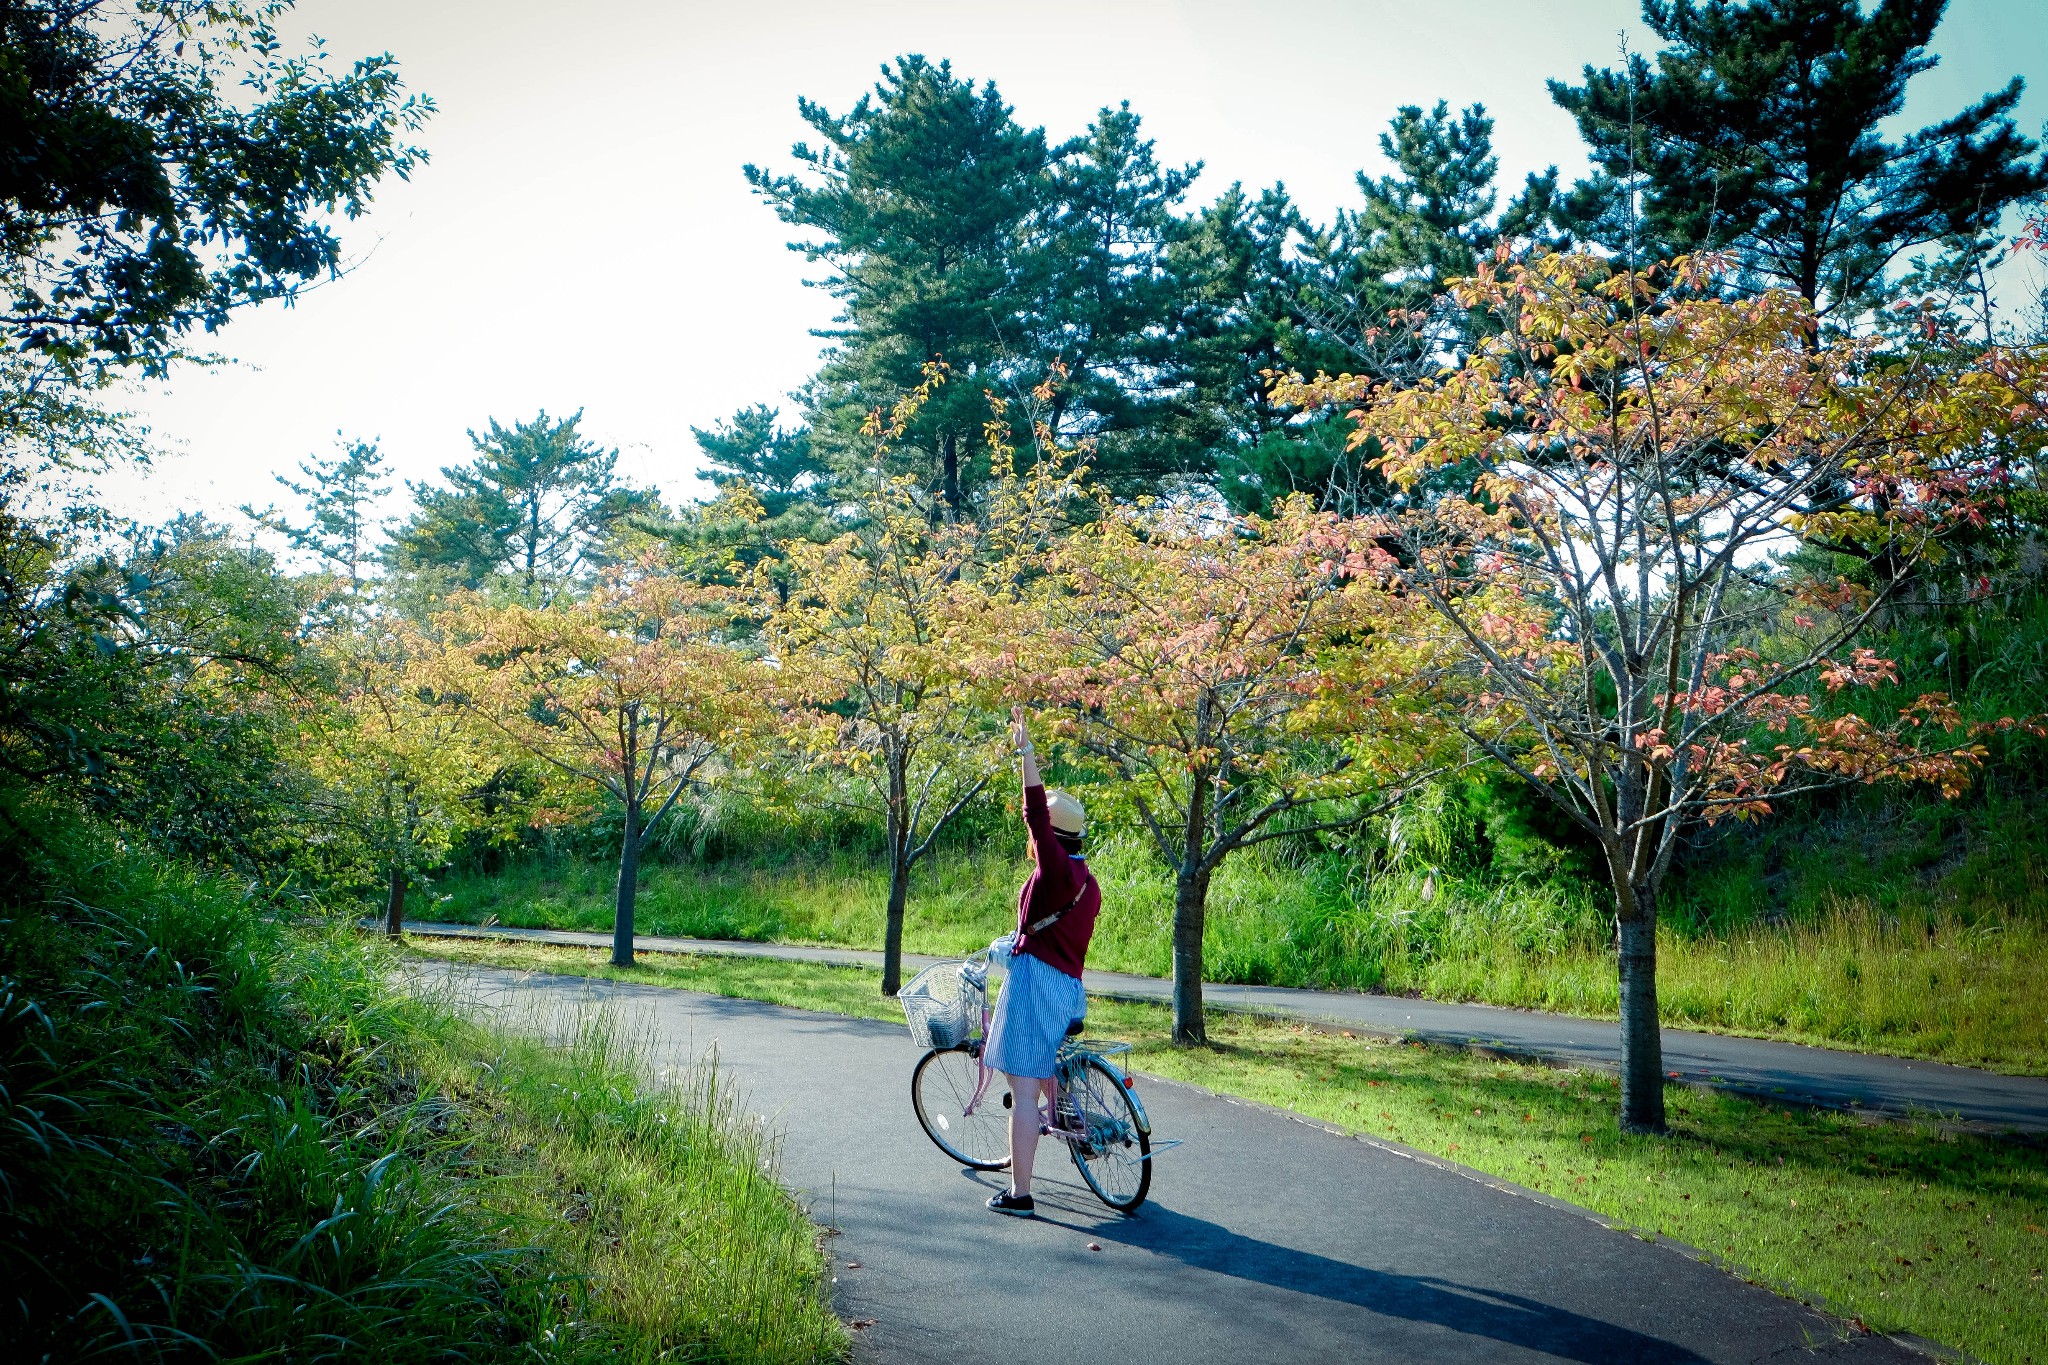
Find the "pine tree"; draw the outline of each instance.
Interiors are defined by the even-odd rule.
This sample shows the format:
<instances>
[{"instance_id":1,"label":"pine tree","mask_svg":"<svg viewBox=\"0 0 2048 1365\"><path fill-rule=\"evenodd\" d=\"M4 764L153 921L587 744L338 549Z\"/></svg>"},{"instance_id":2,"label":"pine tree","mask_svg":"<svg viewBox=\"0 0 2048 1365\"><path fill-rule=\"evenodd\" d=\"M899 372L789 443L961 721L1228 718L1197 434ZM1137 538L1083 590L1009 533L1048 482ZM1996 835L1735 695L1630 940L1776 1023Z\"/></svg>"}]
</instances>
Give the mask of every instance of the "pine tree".
<instances>
[{"instance_id":1,"label":"pine tree","mask_svg":"<svg viewBox=\"0 0 2048 1365\"><path fill-rule=\"evenodd\" d=\"M1493 119L1476 103L1455 115L1442 101L1430 109L1404 105L1378 140L1395 173L1376 177L1357 173L1362 205L1341 211L1328 229L1300 224L1285 287L1295 316L1275 334L1285 369L1370 375L1382 381L1412 380L1471 343L1473 317L1443 296L1446 281L1470 274L1498 245L1540 238L1557 187L1555 169L1530 177L1510 205L1498 214L1497 161L1492 148ZM1311 494L1327 509L1356 513L1382 505L1394 491L1369 468L1377 450L1347 450L1348 425L1329 416L1278 414L1282 421L1262 420L1260 430L1221 453L1217 489L1238 510L1265 513L1277 499L1299 491Z\"/></svg>"},{"instance_id":2,"label":"pine tree","mask_svg":"<svg viewBox=\"0 0 2048 1365\"><path fill-rule=\"evenodd\" d=\"M1048 151L1043 131L1019 127L993 84L958 79L947 64L911 54L883 67L881 81L843 116L805 98L799 112L824 141L817 148L801 142L791 149L800 173L780 176L754 166L744 168L749 184L789 223L811 234L791 247L830 267L828 287L845 305L837 326L818 333L836 343L820 376L811 427L825 458L853 459L865 447L856 437L866 413L918 387L927 362L944 362L951 380L924 408L902 449L916 451L947 515L964 512L969 492L962 461L976 445L987 410L983 389L1007 387L1008 365L1027 345L1026 313L1036 293L1039 267L1025 248L1047 194Z\"/></svg>"},{"instance_id":3,"label":"pine tree","mask_svg":"<svg viewBox=\"0 0 2048 1365\"><path fill-rule=\"evenodd\" d=\"M1179 232L1168 253L1181 298L1174 334L1174 350L1185 386L1168 426L1168 435L1183 445L1185 466L1213 475L1218 460L1285 429L1290 413L1271 401L1269 375L1295 366L1302 337L1301 268L1296 249L1302 224L1286 188L1278 184L1254 197L1235 183Z\"/></svg>"},{"instance_id":4,"label":"pine tree","mask_svg":"<svg viewBox=\"0 0 2048 1365\"><path fill-rule=\"evenodd\" d=\"M692 435L710 467L706 477L720 489L743 483L761 503L764 515L771 520L780 517L799 501L817 501L829 486L829 469L813 452L809 429L781 427L779 410L763 403L738 410L731 419L719 421L711 430L691 427Z\"/></svg>"},{"instance_id":5,"label":"pine tree","mask_svg":"<svg viewBox=\"0 0 2048 1365\"><path fill-rule=\"evenodd\" d=\"M1857 0L1644 0L1643 21L1667 44L1655 61L1631 55L1620 70L1584 68L1582 86L1551 80L1552 99L1574 115L1604 173L1578 186L1560 217L1581 234L1644 259L1706 248L1728 248L1759 281L1790 287L1840 325L1864 311L1882 288L1886 270L1907 248L1944 239L1973 238L1995 229L2004 208L2048 186L2048 165L2028 160L2037 146L2016 132L2011 117L2024 87L2019 77L1956 114L1891 142L1879 125L1901 110L1909 80L1936 65L1927 47L1947 0L1883 0L1868 8ZM1640 217L1629 209L1628 186L1641 180Z\"/></svg>"},{"instance_id":6,"label":"pine tree","mask_svg":"<svg viewBox=\"0 0 2048 1365\"><path fill-rule=\"evenodd\" d=\"M443 467L447 488L407 482L416 502L415 514L394 539L393 558L402 567L448 569L464 586L475 586L495 574L509 575L528 596L549 595L603 562L606 541L630 514L654 510L658 501L651 492L628 487L614 477L618 453L583 440L578 431L582 411L556 421L542 411L535 419L506 428L493 418L486 433L468 433L478 454L468 465Z\"/></svg>"},{"instance_id":7,"label":"pine tree","mask_svg":"<svg viewBox=\"0 0 2048 1365\"><path fill-rule=\"evenodd\" d=\"M1163 170L1129 103L1102 109L1086 133L1057 149L1044 232L1044 300L1032 311L1037 364L1064 366L1065 379L1056 386L1045 417L1058 440L1094 442L1088 462L1098 478L1122 493L1155 489L1161 481L1187 472L1187 450L1164 431L1172 396L1183 378L1175 360L1171 327L1180 286L1169 265L1169 248L1182 224L1176 210L1200 172L1199 164Z\"/></svg>"},{"instance_id":8,"label":"pine tree","mask_svg":"<svg viewBox=\"0 0 2048 1365\"><path fill-rule=\"evenodd\" d=\"M1396 173L1378 177L1356 174L1363 205L1339 212L1331 228L1311 233L1303 246L1307 263L1305 299L1318 346L1303 349L1301 368L1345 369L1387 379L1436 362L1443 351L1469 341L1463 310L1439 306L1447 280L1470 275L1498 245L1541 237L1556 191L1556 168L1529 176L1522 191L1499 215L1492 117L1477 103L1454 115L1442 101L1426 112L1419 106L1403 106L1377 141Z\"/></svg>"},{"instance_id":9,"label":"pine tree","mask_svg":"<svg viewBox=\"0 0 2048 1365\"><path fill-rule=\"evenodd\" d=\"M672 516L638 523L671 547L669 570L702 585L737 585L768 564L766 578L785 594L793 584L779 565L787 556L785 541L822 541L844 529L838 515L836 487L831 469L816 455L809 428L780 426L778 410L764 403L742 409L709 429L691 428L709 467L705 475L720 491L709 501L684 505Z\"/></svg>"},{"instance_id":10,"label":"pine tree","mask_svg":"<svg viewBox=\"0 0 2048 1365\"><path fill-rule=\"evenodd\" d=\"M384 521L373 513L377 502L391 490L385 458L376 442L340 439L337 453L328 458L302 461L299 467L307 482L297 482L281 474L274 476L279 484L303 501L311 518L304 525L291 523L275 506L259 511L245 504L241 512L279 535L294 549L317 559L321 571L333 577L350 604L358 601L375 556L374 545Z\"/></svg>"}]
</instances>

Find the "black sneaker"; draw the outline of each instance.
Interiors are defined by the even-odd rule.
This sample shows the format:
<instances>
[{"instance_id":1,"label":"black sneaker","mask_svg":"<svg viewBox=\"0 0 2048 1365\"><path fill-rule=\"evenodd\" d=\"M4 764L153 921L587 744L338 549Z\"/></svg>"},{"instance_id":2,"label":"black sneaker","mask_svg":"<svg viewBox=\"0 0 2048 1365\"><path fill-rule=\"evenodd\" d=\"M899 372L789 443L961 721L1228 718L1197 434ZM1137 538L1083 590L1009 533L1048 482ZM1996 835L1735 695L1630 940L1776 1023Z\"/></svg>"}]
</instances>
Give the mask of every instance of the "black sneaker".
<instances>
[{"instance_id":1,"label":"black sneaker","mask_svg":"<svg viewBox=\"0 0 2048 1365\"><path fill-rule=\"evenodd\" d=\"M992 1196L986 1202L986 1207L992 1211L1005 1215L1028 1218L1035 1216L1035 1206L1033 1198L1029 1195L1017 1196L1006 1191Z\"/></svg>"}]
</instances>

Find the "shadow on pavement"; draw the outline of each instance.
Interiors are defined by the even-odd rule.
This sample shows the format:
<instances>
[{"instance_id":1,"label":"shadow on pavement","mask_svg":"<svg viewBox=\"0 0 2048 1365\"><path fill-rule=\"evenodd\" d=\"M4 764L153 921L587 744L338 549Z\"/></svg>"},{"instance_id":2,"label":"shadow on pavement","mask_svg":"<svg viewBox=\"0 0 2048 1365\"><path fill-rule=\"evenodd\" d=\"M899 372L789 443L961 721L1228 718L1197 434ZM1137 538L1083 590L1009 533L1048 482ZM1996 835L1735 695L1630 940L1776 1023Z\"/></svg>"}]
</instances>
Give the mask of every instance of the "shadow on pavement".
<instances>
[{"instance_id":1,"label":"shadow on pavement","mask_svg":"<svg viewBox=\"0 0 2048 1365\"><path fill-rule=\"evenodd\" d=\"M1376 1270L1238 1235L1220 1225L1149 1205L1135 1218L1068 1224L1041 1214L1042 1219L1213 1273L1349 1304L1379 1315L1433 1325L1592 1365L1632 1365L1649 1359L1679 1365L1704 1365L1704 1358L1676 1344L1534 1300L1424 1276L1410 1276Z\"/></svg>"}]
</instances>

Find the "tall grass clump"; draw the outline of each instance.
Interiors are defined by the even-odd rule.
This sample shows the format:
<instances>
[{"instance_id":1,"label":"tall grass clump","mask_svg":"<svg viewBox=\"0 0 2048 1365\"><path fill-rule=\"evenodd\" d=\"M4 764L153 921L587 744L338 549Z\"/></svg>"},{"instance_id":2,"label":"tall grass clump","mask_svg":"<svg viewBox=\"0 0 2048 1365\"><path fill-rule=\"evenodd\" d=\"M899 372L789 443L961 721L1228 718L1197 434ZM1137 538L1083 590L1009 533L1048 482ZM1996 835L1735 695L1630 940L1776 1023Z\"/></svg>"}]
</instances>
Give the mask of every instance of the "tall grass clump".
<instances>
[{"instance_id":1,"label":"tall grass clump","mask_svg":"<svg viewBox=\"0 0 2048 1365\"><path fill-rule=\"evenodd\" d=\"M842 1333L821 1299L822 1261L802 1213L759 1172L759 1150L703 1093L644 1094L616 1070L578 1128L544 1088L588 1060L505 1043L392 986L382 953L298 905L161 860L60 809L7 805L6 894L0 913L0 1272L9 1287L0 1330L16 1358L499 1360L645 1359L807 1360L836 1354ZM556 1232L569 1189L630 1159L662 1180L724 1169L696 1216L723 1227L727 1245L759 1246L768 1266L740 1287L729 1274L699 1295L677 1295L666 1316L615 1310L617 1278L586 1244ZM506 1147L503 1134L560 1125L531 1155ZM746 1333L729 1324L736 1312L775 1326Z\"/></svg>"},{"instance_id":2,"label":"tall grass clump","mask_svg":"<svg viewBox=\"0 0 2048 1365\"><path fill-rule=\"evenodd\" d=\"M589 1339L634 1359L805 1362L836 1359L845 1352L844 1329L824 1307L818 1234L775 1180L771 1135L741 1113L712 1065L673 1078L649 1076L611 1020L601 1015L577 1020L557 1046L533 1036L469 1028L466 1045L441 1054L437 1077L478 1111L479 1148L493 1177L492 1207L528 1235L555 1265L578 1267L580 1327Z\"/></svg>"}]
</instances>

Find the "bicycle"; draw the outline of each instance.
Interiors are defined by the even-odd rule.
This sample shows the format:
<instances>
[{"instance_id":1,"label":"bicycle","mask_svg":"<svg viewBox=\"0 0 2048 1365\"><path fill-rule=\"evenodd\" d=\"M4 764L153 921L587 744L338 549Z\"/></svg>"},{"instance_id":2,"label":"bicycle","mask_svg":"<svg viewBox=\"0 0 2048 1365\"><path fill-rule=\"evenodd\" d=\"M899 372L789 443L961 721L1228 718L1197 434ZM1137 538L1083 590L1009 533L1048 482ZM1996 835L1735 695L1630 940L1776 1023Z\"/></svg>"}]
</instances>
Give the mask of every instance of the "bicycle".
<instances>
[{"instance_id":1,"label":"bicycle","mask_svg":"<svg viewBox=\"0 0 2048 1365\"><path fill-rule=\"evenodd\" d=\"M1009 1116L1015 1097L1005 1088L997 1100L1000 1077L982 1061L991 1014L987 1000L987 950L961 961L934 964L898 991L914 1041L927 1049L912 1071L912 1106L926 1135L950 1157L973 1170L1007 1169ZM1077 1019L1057 1051L1052 1112L1041 1111L1040 1134L1063 1142L1087 1186L1110 1208L1128 1214L1140 1207L1149 1190L1153 1151L1150 1123L1130 1074L1117 1059L1130 1052L1129 1043L1082 1041Z\"/></svg>"}]
</instances>

